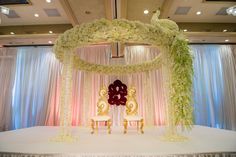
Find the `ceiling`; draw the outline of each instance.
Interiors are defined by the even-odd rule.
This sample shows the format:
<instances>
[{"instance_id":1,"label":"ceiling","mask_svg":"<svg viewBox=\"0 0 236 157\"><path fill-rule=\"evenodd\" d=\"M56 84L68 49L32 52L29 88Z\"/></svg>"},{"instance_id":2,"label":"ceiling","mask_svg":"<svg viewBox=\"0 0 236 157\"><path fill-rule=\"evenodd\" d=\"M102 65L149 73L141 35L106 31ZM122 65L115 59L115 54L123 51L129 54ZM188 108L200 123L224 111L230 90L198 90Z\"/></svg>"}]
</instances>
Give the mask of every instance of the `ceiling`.
<instances>
[{"instance_id":1,"label":"ceiling","mask_svg":"<svg viewBox=\"0 0 236 157\"><path fill-rule=\"evenodd\" d=\"M55 0L51 1L54 3L48 3L47 4L45 0L30 0L31 4L27 5L11 5L5 6L11 9L10 16L12 11L16 13L18 16L16 17L14 16L10 18L8 16L4 15L1 16L1 22L0 26L4 26L21 25L33 25L52 24L66 24L70 23L65 12L63 9L59 0ZM51 16L51 17L46 14L45 10L49 10L50 12L49 8L51 11L58 12L57 16ZM40 15L37 19L34 15L36 13Z\"/></svg>"},{"instance_id":2,"label":"ceiling","mask_svg":"<svg viewBox=\"0 0 236 157\"><path fill-rule=\"evenodd\" d=\"M96 19L105 18L106 18L105 9L105 1L103 0L68 0L69 3L72 9L74 14L75 14L76 18L79 23L79 24L92 21Z\"/></svg>"},{"instance_id":3,"label":"ceiling","mask_svg":"<svg viewBox=\"0 0 236 157\"><path fill-rule=\"evenodd\" d=\"M117 18L125 18L129 20L137 20L148 24L153 14L157 9L161 10L160 18L167 18L175 21L182 30L187 29L186 35L188 36L190 42L205 43L224 43L227 38L232 43L236 43L236 16L226 15L225 9L231 6L236 5L236 1L227 2L229 1L206 2L208 0L51 0L51 3L47 3L46 0L30 0L28 5L6 5L6 7L10 8L10 15L8 16L0 14L1 21L0 26L0 45L19 45L19 38L22 44L26 45L29 44L47 44L49 40L54 41L59 33L60 34L76 25L102 18L112 19ZM142 13L146 8L150 12L147 14ZM201 15L196 15L196 11L201 11ZM36 36L41 38L38 42ZM38 13L39 17L33 15ZM226 28L227 32L223 32ZM51 31L52 35L48 32Z\"/></svg>"},{"instance_id":4,"label":"ceiling","mask_svg":"<svg viewBox=\"0 0 236 157\"><path fill-rule=\"evenodd\" d=\"M236 17L227 15L226 11L225 10L230 7L234 5L236 5L236 1L234 2L206 2L202 0L173 0L173 2L167 12L167 17L177 22L199 22L204 23L202 22L209 23L236 23ZM183 9L184 7L189 8L189 10L187 14L176 14L176 10L179 9ZM200 11L203 13L201 15L197 16L195 12Z\"/></svg>"},{"instance_id":5,"label":"ceiling","mask_svg":"<svg viewBox=\"0 0 236 157\"><path fill-rule=\"evenodd\" d=\"M161 8L163 4L164 0L127 0L127 16L124 18L127 18L129 20L136 20L141 21L146 23L150 23L150 20L152 16L153 12L157 11L156 10ZM149 14L145 15L144 12L145 9L149 10Z\"/></svg>"}]
</instances>

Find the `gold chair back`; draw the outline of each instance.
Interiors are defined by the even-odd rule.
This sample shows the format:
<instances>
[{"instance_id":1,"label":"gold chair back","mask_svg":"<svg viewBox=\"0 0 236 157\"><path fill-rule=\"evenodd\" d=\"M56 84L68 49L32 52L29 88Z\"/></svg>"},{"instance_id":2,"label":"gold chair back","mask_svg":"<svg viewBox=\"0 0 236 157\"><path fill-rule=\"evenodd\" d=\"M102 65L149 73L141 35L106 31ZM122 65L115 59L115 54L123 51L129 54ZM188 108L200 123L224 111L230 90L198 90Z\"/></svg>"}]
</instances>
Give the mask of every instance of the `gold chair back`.
<instances>
[{"instance_id":1,"label":"gold chair back","mask_svg":"<svg viewBox=\"0 0 236 157\"><path fill-rule=\"evenodd\" d=\"M128 90L127 100L126 105L126 114L129 115L137 115L138 111L138 104L136 100L136 91L134 87L130 87Z\"/></svg>"},{"instance_id":2,"label":"gold chair back","mask_svg":"<svg viewBox=\"0 0 236 157\"><path fill-rule=\"evenodd\" d=\"M109 105L107 99L107 90L105 86L104 86L100 89L99 93L99 97L100 96L98 101L97 104L97 110L98 108L97 112L97 115L101 116L108 115L109 113Z\"/></svg>"}]
</instances>

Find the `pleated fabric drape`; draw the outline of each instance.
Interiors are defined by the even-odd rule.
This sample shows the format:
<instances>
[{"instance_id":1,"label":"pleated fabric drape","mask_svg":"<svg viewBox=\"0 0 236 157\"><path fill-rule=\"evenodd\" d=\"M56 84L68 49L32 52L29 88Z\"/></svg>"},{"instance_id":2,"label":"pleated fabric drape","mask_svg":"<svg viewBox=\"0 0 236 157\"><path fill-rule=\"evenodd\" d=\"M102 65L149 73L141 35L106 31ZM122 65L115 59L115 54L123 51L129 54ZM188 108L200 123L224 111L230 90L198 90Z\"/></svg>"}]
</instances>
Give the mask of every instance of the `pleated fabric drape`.
<instances>
[{"instance_id":1,"label":"pleated fabric drape","mask_svg":"<svg viewBox=\"0 0 236 157\"><path fill-rule=\"evenodd\" d=\"M52 52L52 47L20 47L18 48L0 48L0 88L2 92L0 92L0 130L5 130L22 128L40 125L59 125L59 103L61 76L63 67ZM193 99L195 123L201 125L236 130L236 67L235 63L236 55L236 50L235 46L229 45L190 45L194 59ZM166 105L165 100L164 77L163 79L162 67L158 70L142 73L127 75L111 76L74 70L73 75L72 102L72 125L79 125L88 126L90 121L90 117L96 115L96 105L98 98L98 92L101 86L107 86L118 78L129 87L134 86L137 92L137 101L139 105L139 114L144 117L146 126L161 125L165 125L165 109ZM84 47L77 50L77 55L86 60L93 63L110 65L119 64L133 64L152 59L160 53L158 49L150 47L140 46L129 46L125 47L125 58L111 58L111 54L112 48L108 45L94 45L92 46ZM122 125L125 106L110 106L110 113L114 126Z\"/></svg>"},{"instance_id":2,"label":"pleated fabric drape","mask_svg":"<svg viewBox=\"0 0 236 157\"><path fill-rule=\"evenodd\" d=\"M11 107L12 101L12 91L14 83L15 73L16 52L17 50L13 48L9 48L5 49L1 48L3 49L0 49L0 92L0 131L3 130L7 130L12 127L11 121L12 123L12 105Z\"/></svg>"},{"instance_id":3,"label":"pleated fabric drape","mask_svg":"<svg viewBox=\"0 0 236 157\"><path fill-rule=\"evenodd\" d=\"M234 55L233 48L229 45L193 45L191 46L194 58L194 86L193 90L194 96L194 103L195 123L200 125L204 125L213 127L231 129L236 130L236 92L236 68Z\"/></svg>"}]
</instances>

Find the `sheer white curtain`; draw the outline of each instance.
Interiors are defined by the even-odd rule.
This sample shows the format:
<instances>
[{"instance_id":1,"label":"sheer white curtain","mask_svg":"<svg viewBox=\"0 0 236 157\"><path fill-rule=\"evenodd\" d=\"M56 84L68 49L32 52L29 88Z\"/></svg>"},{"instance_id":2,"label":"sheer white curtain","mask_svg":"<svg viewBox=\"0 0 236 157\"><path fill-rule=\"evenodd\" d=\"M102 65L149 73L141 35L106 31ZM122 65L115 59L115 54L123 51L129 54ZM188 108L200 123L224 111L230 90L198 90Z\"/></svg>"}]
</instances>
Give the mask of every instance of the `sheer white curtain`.
<instances>
[{"instance_id":1,"label":"sheer white curtain","mask_svg":"<svg viewBox=\"0 0 236 157\"><path fill-rule=\"evenodd\" d=\"M54 77L53 76L55 69L59 64L52 52L51 47L22 47L17 49L16 70L16 74L13 92L14 97L13 98L12 118L13 128L16 129L20 128L33 126L38 125L44 125L45 123L48 106L50 101L50 96L52 86L53 88Z\"/></svg>"},{"instance_id":2,"label":"sheer white curtain","mask_svg":"<svg viewBox=\"0 0 236 157\"><path fill-rule=\"evenodd\" d=\"M235 60L233 54L232 47L228 45L192 45L191 47L193 52L194 58L194 103L195 123L201 125L207 125L207 126L223 128L236 130L236 81L236 67Z\"/></svg>"},{"instance_id":3,"label":"sheer white curtain","mask_svg":"<svg viewBox=\"0 0 236 157\"><path fill-rule=\"evenodd\" d=\"M236 130L236 61L234 58L233 49L234 48L228 45L223 45L225 46L220 46L220 47L219 51L222 62L222 68L224 84L224 97L223 106L221 110L221 116L220 114L221 120L221 127L223 128Z\"/></svg>"},{"instance_id":4,"label":"sheer white curtain","mask_svg":"<svg viewBox=\"0 0 236 157\"><path fill-rule=\"evenodd\" d=\"M15 74L15 70L16 54L16 49L14 48L0 48L0 90L1 88L0 97L0 131L2 130L6 130L11 129L12 125L11 126L12 109L11 104L12 106L12 92Z\"/></svg>"}]
</instances>

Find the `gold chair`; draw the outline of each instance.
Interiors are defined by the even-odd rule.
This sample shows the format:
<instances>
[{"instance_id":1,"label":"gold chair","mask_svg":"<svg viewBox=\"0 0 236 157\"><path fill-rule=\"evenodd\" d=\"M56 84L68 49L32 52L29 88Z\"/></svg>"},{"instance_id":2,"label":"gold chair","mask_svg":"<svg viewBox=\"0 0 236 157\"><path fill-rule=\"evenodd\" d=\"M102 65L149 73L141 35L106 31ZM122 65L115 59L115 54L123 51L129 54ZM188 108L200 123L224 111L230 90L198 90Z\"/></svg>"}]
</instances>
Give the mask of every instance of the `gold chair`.
<instances>
[{"instance_id":1,"label":"gold chair","mask_svg":"<svg viewBox=\"0 0 236 157\"><path fill-rule=\"evenodd\" d=\"M144 133L143 129L144 123L143 117L138 115L138 105L136 99L136 91L134 87L130 87L132 88L128 89L128 93L126 105L126 115L124 117L124 134L127 133L128 122L136 122L137 124L137 130L141 132L142 134Z\"/></svg>"},{"instance_id":2,"label":"gold chair","mask_svg":"<svg viewBox=\"0 0 236 157\"><path fill-rule=\"evenodd\" d=\"M101 122L105 122L107 125L108 132L110 135L111 131L111 119L109 115L109 105L107 101L107 89L104 87L102 87L99 92L99 95L100 97L97 103L97 116L92 117L91 120L92 133L91 131L92 135L95 131L98 132L98 123Z\"/></svg>"}]
</instances>

